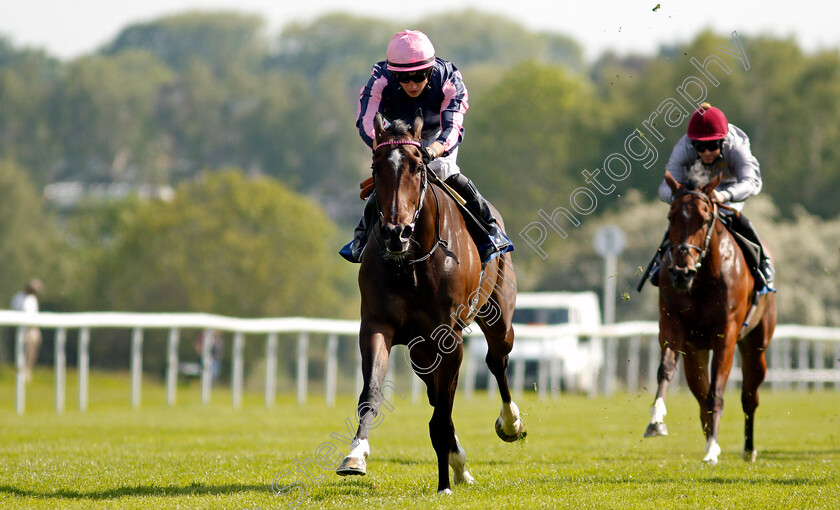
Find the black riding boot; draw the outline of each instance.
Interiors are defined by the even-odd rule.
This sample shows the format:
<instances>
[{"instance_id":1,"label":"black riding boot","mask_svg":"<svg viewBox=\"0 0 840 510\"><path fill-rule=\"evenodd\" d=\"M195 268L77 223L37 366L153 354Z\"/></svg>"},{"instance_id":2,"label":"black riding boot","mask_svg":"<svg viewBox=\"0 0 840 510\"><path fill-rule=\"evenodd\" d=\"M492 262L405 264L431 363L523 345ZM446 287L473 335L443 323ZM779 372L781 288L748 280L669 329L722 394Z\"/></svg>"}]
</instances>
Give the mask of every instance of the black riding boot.
<instances>
[{"instance_id":1,"label":"black riding boot","mask_svg":"<svg viewBox=\"0 0 840 510\"><path fill-rule=\"evenodd\" d=\"M470 229L472 235L478 249L482 263L485 264L494 257L515 249L513 244L498 225L488 203L481 195L472 181L467 177L459 173L448 178L445 182L466 200L466 208L480 224L480 229Z\"/></svg>"},{"instance_id":2,"label":"black riding boot","mask_svg":"<svg viewBox=\"0 0 840 510\"><path fill-rule=\"evenodd\" d=\"M755 260L756 257L754 253L747 253L753 250L744 249L744 253L748 263L755 276L760 279L765 286L767 290L774 291L773 284L774 283L775 271L753 225L747 217L742 213L729 216L732 230L754 245L758 247L758 260Z\"/></svg>"},{"instance_id":3,"label":"black riding boot","mask_svg":"<svg viewBox=\"0 0 840 510\"><path fill-rule=\"evenodd\" d=\"M369 227L372 223L372 220L376 210L375 203L375 197L372 193L366 202L362 217L354 231L354 236L353 240L342 248L339 252L341 256L350 262L355 263L360 263L362 254L367 241Z\"/></svg>"}]
</instances>

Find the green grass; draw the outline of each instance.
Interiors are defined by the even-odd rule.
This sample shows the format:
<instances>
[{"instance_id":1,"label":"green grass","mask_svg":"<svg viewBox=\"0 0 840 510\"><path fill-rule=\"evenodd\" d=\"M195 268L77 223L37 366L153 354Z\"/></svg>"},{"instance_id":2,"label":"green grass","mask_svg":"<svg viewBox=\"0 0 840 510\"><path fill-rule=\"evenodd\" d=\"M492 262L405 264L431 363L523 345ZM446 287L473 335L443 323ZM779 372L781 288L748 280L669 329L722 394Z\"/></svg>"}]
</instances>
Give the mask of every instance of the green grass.
<instances>
[{"instance_id":1,"label":"green grass","mask_svg":"<svg viewBox=\"0 0 840 510\"><path fill-rule=\"evenodd\" d=\"M306 494L298 508L528 508L738 508L837 508L840 491L840 391L801 393L763 391L757 421L758 462L750 466L739 459L744 429L738 393L728 392L720 439L723 450L718 467L701 464L704 447L696 403L686 391L669 395L667 421L671 436L642 440L652 394L622 394L607 399L566 396L544 403L527 394L519 403L529 433L526 440L507 445L496 437L492 426L498 412L498 399L479 394L471 403L457 396L454 420L475 485L454 487L452 496L436 496L436 468L427 425L432 409L426 404L391 398L394 408L373 433L366 477L341 478L317 468L316 449L328 441L341 448L333 456L347 449L329 434L345 432L343 421L354 411L354 399L344 395L333 409L314 396L306 407L297 406L290 396L281 396L273 409L264 409L260 393L246 393L241 410L231 409L229 390L214 390L212 404L201 406L197 382L179 388L178 406L167 408L163 386L151 380L144 382L142 408L130 409L128 375L92 373L89 411L78 412L74 386L68 388L67 412L55 414L51 372L38 372L28 389L26 415L14 413L14 382L8 369L0 370L0 508L286 508L302 495L301 489L279 496L272 491L272 480L285 470L295 471L295 462L310 467L312 481L297 473L280 480L280 487L296 482L306 485Z\"/></svg>"}]
</instances>

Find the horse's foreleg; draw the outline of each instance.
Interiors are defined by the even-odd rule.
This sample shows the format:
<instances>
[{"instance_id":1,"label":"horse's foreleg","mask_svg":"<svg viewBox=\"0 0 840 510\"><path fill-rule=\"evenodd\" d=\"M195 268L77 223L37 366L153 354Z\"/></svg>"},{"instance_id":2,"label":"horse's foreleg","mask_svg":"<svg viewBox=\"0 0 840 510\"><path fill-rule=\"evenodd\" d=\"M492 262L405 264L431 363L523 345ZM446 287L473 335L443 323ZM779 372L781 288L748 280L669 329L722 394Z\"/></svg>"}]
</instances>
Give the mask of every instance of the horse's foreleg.
<instances>
[{"instance_id":1,"label":"horse's foreleg","mask_svg":"<svg viewBox=\"0 0 840 510\"><path fill-rule=\"evenodd\" d=\"M708 441L712 430L710 409L707 404L707 398L709 394L710 385L708 371L709 373L709 357L710 351L706 350L696 350L687 346L684 357L684 365L687 383L691 392L699 404L701 426L705 437Z\"/></svg>"},{"instance_id":2,"label":"horse's foreleg","mask_svg":"<svg viewBox=\"0 0 840 510\"><path fill-rule=\"evenodd\" d=\"M464 468L466 458L465 453L457 441L451 415L458 378L458 369L464 352L459 348L444 360L433 374L434 394L434 409L432 417L429 423L430 438L438 460L438 494L452 494L449 476L449 463L455 462L456 481L472 482L472 478Z\"/></svg>"},{"instance_id":3,"label":"horse's foreleg","mask_svg":"<svg viewBox=\"0 0 840 510\"><path fill-rule=\"evenodd\" d=\"M721 449L718 443L718 436L720 420L724 406L724 400L723 396L726 384L732 367L735 345L734 332L728 330L724 337L725 342L719 348L715 348L712 356L711 369L711 377L708 393L705 400L706 414L709 420L708 425L704 424L704 428L708 428L707 437L706 454L702 461L716 466Z\"/></svg>"},{"instance_id":4,"label":"horse's foreleg","mask_svg":"<svg viewBox=\"0 0 840 510\"><path fill-rule=\"evenodd\" d=\"M667 427L664 423L664 418L667 413L665 402L665 398L669 384L676 374L677 361L676 356L676 352L667 342L663 342L660 338L661 350L661 359L657 374L657 379L658 385L655 400L651 410L651 419L646 429L644 438L668 435Z\"/></svg>"},{"instance_id":5,"label":"horse's foreleg","mask_svg":"<svg viewBox=\"0 0 840 510\"><path fill-rule=\"evenodd\" d=\"M366 475L366 459L370 452L368 440L368 435L374 421L379 414L383 399L381 387L385 377L389 358L390 340L386 338L384 334L378 332L368 335L360 334L360 347L362 358L363 386L356 412L358 423L357 432L352 442L350 451L336 471L340 476L351 475Z\"/></svg>"},{"instance_id":6,"label":"horse's foreleg","mask_svg":"<svg viewBox=\"0 0 840 510\"><path fill-rule=\"evenodd\" d=\"M745 418L744 436L745 435L742 457L746 462L754 462L757 454L754 444L754 419L756 410L759 404L758 389L766 374L766 367L764 333L763 329L757 328L743 342L738 344L741 355L743 380L741 400Z\"/></svg>"},{"instance_id":7,"label":"horse's foreleg","mask_svg":"<svg viewBox=\"0 0 840 510\"><path fill-rule=\"evenodd\" d=\"M456 434L455 436L455 441L453 450L449 453L448 462L453 471L453 480L455 484L465 483L470 484L474 483L474 479L466 469L466 452L460 444Z\"/></svg>"},{"instance_id":8,"label":"horse's foreleg","mask_svg":"<svg viewBox=\"0 0 840 510\"><path fill-rule=\"evenodd\" d=\"M501 439L507 442L513 442L525 436L526 432L517 406L512 400L507 380L506 373L509 362L509 353L512 346L514 333L512 327L506 333L505 341L499 347L488 344L488 353L486 357L486 363L497 382L502 402L500 415L495 424L496 433Z\"/></svg>"}]
</instances>

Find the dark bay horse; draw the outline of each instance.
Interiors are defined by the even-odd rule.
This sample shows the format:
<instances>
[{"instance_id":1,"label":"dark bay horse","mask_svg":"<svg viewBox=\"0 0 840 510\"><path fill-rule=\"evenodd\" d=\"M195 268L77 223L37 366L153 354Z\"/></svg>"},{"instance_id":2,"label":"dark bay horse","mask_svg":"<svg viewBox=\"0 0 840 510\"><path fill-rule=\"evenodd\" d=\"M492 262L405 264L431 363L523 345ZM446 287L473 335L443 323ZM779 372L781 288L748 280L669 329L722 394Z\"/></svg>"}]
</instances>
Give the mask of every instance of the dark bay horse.
<instances>
[{"instance_id":1,"label":"dark bay horse","mask_svg":"<svg viewBox=\"0 0 840 510\"><path fill-rule=\"evenodd\" d=\"M429 425L430 438L438 460L438 493L451 493L449 467L453 469L455 483L473 483L473 478L465 469L466 455L457 438L451 416L463 353L462 331L474 318L484 333L488 344L487 365L497 381L503 407L496 422L496 432L504 441L514 441L525 434L517 405L512 401L506 377L509 355L515 336L511 325L516 293L516 278L509 253L490 261L483 272L478 252L455 200L429 180L435 178L422 162L420 147L422 120L418 118L412 126L397 120L386 129L379 114L375 118L375 146L372 165L378 217L363 255L358 279L361 293L361 322L359 338L364 382L357 410L359 425L349 453L337 470L338 475L365 475L369 450L368 436L382 404L382 387L392 346L405 344L412 369L426 383L429 402L434 409Z\"/></svg>"},{"instance_id":2,"label":"dark bay horse","mask_svg":"<svg viewBox=\"0 0 840 510\"><path fill-rule=\"evenodd\" d=\"M682 354L687 382L700 407L701 424L707 441L704 462L715 465L721 450L717 440L723 405L723 394L732 366L736 343L741 354L743 380L741 400L745 418L745 438L742 456L747 462L754 462L756 455L753 434L754 417L758 402L758 388L766 374L765 352L773 335L776 324L775 294L771 292L756 298L754 278L734 238L720 220L717 209L722 206L711 201L709 197L720 181L720 175L710 179L709 174L691 171L688 184L680 185L667 171L665 178L674 195L669 215L669 231L670 249L663 257L659 283L660 334L661 362L658 372L658 388L645 437L668 435L663 419L666 411L664 400L668 385L675 375L678 353Z\"/></svg>"}]
</instances>

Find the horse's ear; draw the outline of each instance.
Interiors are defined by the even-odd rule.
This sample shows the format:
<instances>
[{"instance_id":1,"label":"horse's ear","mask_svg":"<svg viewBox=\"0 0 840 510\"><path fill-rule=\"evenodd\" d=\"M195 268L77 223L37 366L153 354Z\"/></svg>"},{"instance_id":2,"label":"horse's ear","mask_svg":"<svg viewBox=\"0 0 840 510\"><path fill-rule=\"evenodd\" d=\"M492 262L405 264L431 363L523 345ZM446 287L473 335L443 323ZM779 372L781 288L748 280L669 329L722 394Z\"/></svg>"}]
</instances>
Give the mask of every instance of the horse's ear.
<instances>
[{"instance_id":1,"label":"horse's ear","mask_svg":"<svg viewBox=\"0 0 840 510\"><path fill-rule=\"evenodd\" d=\"M714 176L706 186L704 186L703 191L706 195L711 196L712 193L717 187L720 183L722 179L722 174L718 173L718 174Z\"/></svg>"},{"instance_id":2,"label":"horse's ear","mask_svg":"<svg viewBox=\"0 0 840 510\"><path fill-rule=\"evenodd\" d=\"M673 177L671 173L666 170L664 178L667 183L671 189L673 194L675 194L680 190L681 186Z\"/></svg>"},{"instance_id":3,"label":"horse's ear","mask_svg":"<svg viewBox=\"0 0 840 510\"><path fill-rule=\"evenodd\" d=\"M415 140L420 140L422 136L423 117L419 115L415 119L413 129L413 135Z\"/></svg>"},{"instance_id":4,"label":"horse's ear","mask_svg":"<svg viewBox=\"0 0 840 510\"><path fill-rule=\"evenodd\" d=\"M374 147L379 144L385 133L384 118L378 111L374 117L374 128L375 142Z\"/></svg>"}]
</instances>

